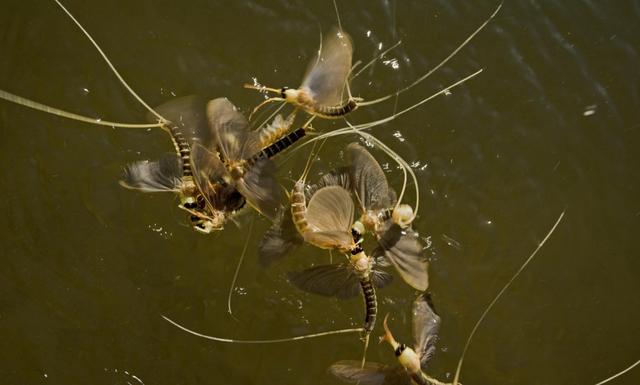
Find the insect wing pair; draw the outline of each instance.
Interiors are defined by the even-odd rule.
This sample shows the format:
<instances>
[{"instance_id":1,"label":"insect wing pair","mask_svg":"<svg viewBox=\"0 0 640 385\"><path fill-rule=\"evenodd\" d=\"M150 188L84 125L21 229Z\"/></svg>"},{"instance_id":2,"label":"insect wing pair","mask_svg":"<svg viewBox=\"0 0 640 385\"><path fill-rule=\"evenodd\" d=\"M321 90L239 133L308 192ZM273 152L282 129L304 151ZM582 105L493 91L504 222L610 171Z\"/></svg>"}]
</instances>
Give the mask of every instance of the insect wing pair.
<instances>
[{"instance_id":1,"label":"insect wing pair","mask_svg":"<svg viewBox=\"0 0 640 385\"><path fill-rule=\"evenodd\" d=\"M331 186L339 186L354 193L361 214L360 219L366 229L375 235L379 246L372 254L377 261L382 261L383 257L393 265L407 283L418 290L423 291L428 287L428 263L423 254L423 249L417 233L409 227L404 228L392 221L391 211L396 201L395 192L389 187L384 172L372 155L360 145L354 143L347 146L345 151L348 166L339 168L323 176L316 185L311 188L308 194L310 208L316 195ZM302 243L302 238L297 235L288 211L283 211L274 224L264 237L259 248L262 265L267 265ZM332 211L330 206L318 210L317 217L324 218L323 210ZM353 201L335 196L331 199L341 202ZM316 218L316 213L310 217L307 208L307 218ZM337 222L330 226L345 226ZM345 208L342 212L349 212Z\"/></svg>"},{"instance_id":2,"label":"insect wing pair","mask_svg":"<svg viewBox=\"0 0 640 385\"><path fill-rule=\"evenodd\" d=\"M351 39L347 34L335 28L322 43L317 55L310 63L299 88L293 89L284 88L279 89L250 85L244 85L248 88L279 93L281 97L269 98L255 108L252 114L265 104L272 101L285 101L305 110L309 114L326 118L337 118L345 115L355 109L357 105L350 95L348 81L352 66L353 47Z\"/></svg>"},{"instance_id":3,"label":"insect wing pair","mask_svg":"<svg viewBox=\"0 0 640 385\"><path fill-rule=\"evenodd\" d=\"M245 199L260 212L269 218L273 218L280 201L281 193L275 177L275 166L269 159L260 159L248 165L245 160L253 157L260 149L258 134L249 130L246 118L225 98L220 98L207 102L197 97L186 97L174 100L158 107L158 111L170 121L184 135L189 146L187 158L180 149L177 154L168 154L155 162L144 161L131 164L125 169L125 178L121 183L127 187L147 192L166 191L180 193L182 204L194 214L201 214L206 218L223 218L216 221L215 228L221 228L229 215L242 206ZM189 168L184 167L185 162L189 162Z\"/></svg>"}]
</instances>

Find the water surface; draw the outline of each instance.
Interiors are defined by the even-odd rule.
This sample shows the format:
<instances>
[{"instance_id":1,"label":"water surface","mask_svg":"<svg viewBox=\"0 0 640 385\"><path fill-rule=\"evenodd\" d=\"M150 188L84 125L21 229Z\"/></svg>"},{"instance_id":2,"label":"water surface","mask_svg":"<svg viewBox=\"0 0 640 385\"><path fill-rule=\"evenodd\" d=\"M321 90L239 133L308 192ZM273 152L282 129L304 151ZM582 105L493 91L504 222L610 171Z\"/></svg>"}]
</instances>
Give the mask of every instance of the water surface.
<instances>
[{"instance_id":1,"label":"water surface","mask_svg":"<svg viewBox=\"0 0 640 385\"><path fill-rule=\"evenodd\" d=\"M451 378L468 334L484 308L545 235L562 211L565 219L528 268L488 316L472 343L460 378L463 384L594 384L640 358L640 255L637 240L640 228L639 142L640 118L640 2L508 1L494 21L442 69L396 101L357 111L350 118L356 123L379 119L416 102L482 67L483 73L450 93L371 131L415 166L421 187L420 216L414 224L424 238L430 260L430 288L443 323L439 348L429 372L442 380ZM66 120L3 102L0 107L2 267L0 277L0 382L10 384L236 384L334 384L326 368L339 359L359 359L362 346L356 334L275 345L253 346L213 343L186 334L161 319L163 313L197 330L229 338L276 338L355 326L363 322L361 301L338 301L301 293L287 283L286 272L328 258L309 246L264 271L257 264L256 246L269 223L257 218L233 301L235 320L226 313L227 291L254 213L241 217L242 229L231 225L223 232L205 237L188 228L173 196L138 194L117 185L125 163L157 157L173 148L162 131L103 128ZM337 23L330 1L217 2L213 1L68 1L64 3L93 35L134 89L153 106L182 95L227 96L245 112L259 102L261 96L240 86L254 77L266 84L297 86L321 36ZM0 20L0 89L82 114L127 122L144 122L146 112L122 87L84 36L52 1L2 1ZM405 86L442 60L494 11L495 1L360 1L339 3L343 28L353 36L356 59L366 61L400 39L403 44L353 82L353 94L371 99ZM398 338L410 342L410 305L416 293L399 280L379 293L382 314L390 311ZM329 165L339 162L339 150L354 137L327 142L321 159ZM305 152L281 166L282 184L298 176ZM371 344L369 360L390 363L394 360L388 347ZM402 174L378 151L375 157L389 165L389 177L398 188ZM640 369L611 383L640 384Z\"/></svg>"}]
</instances>

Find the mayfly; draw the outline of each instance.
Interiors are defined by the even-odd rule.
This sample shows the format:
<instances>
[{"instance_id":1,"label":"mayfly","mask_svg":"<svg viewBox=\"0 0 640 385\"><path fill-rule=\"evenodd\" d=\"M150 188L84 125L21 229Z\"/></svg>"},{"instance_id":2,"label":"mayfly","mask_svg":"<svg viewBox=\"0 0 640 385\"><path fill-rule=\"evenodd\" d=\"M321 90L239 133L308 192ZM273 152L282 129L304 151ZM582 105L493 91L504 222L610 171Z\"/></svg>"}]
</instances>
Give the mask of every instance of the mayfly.
<instances>
[{"instance_id":1,"label":"mayfly","mask_svg":"<svg viewBox=\"0 0 640 385\"><path fill-rule=\"evenodd\" d=\"M373 258L367 255L362 247L362 234L364 229L357 224L352 227L355 208L350 193L341 186L327 186L319 189L312 196L307 205L304 190L307 169L296 183L291 196L291 212L294 225L306 242L320 248L336 250L349 256L347 262L343 263L316 266L290 275L291 282L303 290L320 295L342 298L351 298L361 291L365 302L365 316L364 327L366 339L375 326L377 310L377 302L375 290L390 283L392 276L385 272L374 268L376 263Z\"/></svg>"},{"instance_id":2,"label":"mayfly","mask_svg":"<svg viewBox=\"0 0 640 385\"><path fill-rule=\"evenodd\" d=\"M337 377L347 382L359 382L365 385L398 384L435 385L446 385L444 383L427 375L424 371L435 353L441 319L434 311L429 294L423 293L414 301L412 310L413 316L413 332L414 344L413 348L397 342L393 336L387 324L388 316L384 320L383 325L385 333L380 340L390 344L398 361L399 366L393 366L370 362L363 365L357 361L346 360L337 362L330 367L329 371Z\"/></svg>"},{"instance_id":3,"label":"mayfly","mask_svg":"<svg viewBox=\"0 0 640 385\"><path fill-rule=\"evenodd\" d=\"M321 265L290 275L290 280L301 289L320 295L347 298L354 297L361 289L365 303L365 317L364 328L367 339L375 324L377 310L376 287L380 288L391 282L392 276L385 272L374 269L375 261L363 251L362 245L364 228L358 225L353 225L355 207L349 191L338 185L331 185L319 188L310 198L308 204L305 194L306 178L311 166L308 162L301 176L294 186L291 196L291 215L294 226L305 242L323 249L332 249L349 255L348 262L337 264Z\"/></svg>"},{"instance_id":4,"label":"mayfly","mask_svg":"<svg viewBox=\"0 0 640 385\"><path fill-rule=\"evenodd\" d=\"M261 91L267 91L277 93L280 97L273 97L264 101L253 110L252 115L260 108L267 103L277 101L283 101L291 104L296 107L300 108L311 115L329 119L341 117L351 112L357 108L359 99L353 98L350 94L348 83L348 78L351 71L353 48L351 39L348 34L335 29L323 43L315 59L310 64L301 86L296 89L284 87L280 89L265 87L259 85L245 84L244 87Z\"/></svg>"},{"instance_id":5,"label":"mayfly","mask_svg":"<svg viewBox=\"0 0 640 385\"><path fill-rule=\"evenodd\" d=\"M199 145L198 152L209 153L208 163L201 172L205 174L207 179L214 180L234 187L246 200L256 210L270 219L274 218L277 210L281 203L281 189L275 177L276 165L269 159L290 146L305 135L304 127L283 136L290 129L285 125L293 123L292 117L285 119L277 118L274 124L255 131L249 131L249 122L227 98L217 98L207 103L206 112L208 121L214 141L215 148L207 149ZM207 191L206 195L215 195L216 190ZM212 151L218 151L218 156L214 155Z\"/></svg>"},{"instance_id":6,"label":"mayfly","mask_svg":"<svg viewBox=\"0 0 640 385\"><path fill-rule=\"evenodd\" d=\"M309 192L304 191L304 183L299 180L292 196L291 216L283 211L266 234L259 247L261 259L265 265L282 256L296 246L302 243L301 234L305 236L304 240L309 242L308 238L316 236L313 232L303 233L295 223L296 212L304 210L303 199L326 186L339 186L353 193L359 205L360 216L356 224L362 231L362 235L366 232L374 235L379 246L374 250L373 255L379 261L387 260L394 266L405 281L417 290L424 291L428 286L428 262L423 255L423 249L417 233L411 229L410 224L413 217L413 211L409 205L396 203L396 194L389 186L384 172L372 155L360 145L352 143L344 150L348 165L331 171L323 176Z\"/></svg>"},{"instance_id":7,"label":"mayfly","mask_svg":"<svg viewBox=\"0 0 640 385\"><path fill-rule=\"evenodd\" d=\"M341 29L335 29L329 34L329 38L322 42L317 55L311 62L303 79L301 86L296 89L286 87L276 88L267 87L257 84L245 84L243 87L278 94L278 97L272 97L264 101L255 108L251 115L264 105L270 102L280 101L289 103L303 110L311 115L329 119L342 117L355 110L360 106L373 105L398 96L422 82L445 64L473 39L497 14L502 6L501 2L489 17L464 40L461 44L438 64L407 86L392 93L373 100L364 101L360 98L352 96L349 84L352 68L353 47L351 37ZM392 46L380 55L381 58L390 50L396 47L399 43ZM351 77L355 77L370 65L373 61L366 65L357 73Z\"/></svg>"},{"instance_id":8,"label":"mayfly","mask_svg":"<svg viewBox=\"0 0 640 385\"><path fill-rule=\"evenodd\" d=\"M348 164L347 170L351 188L359 205L360 213L359 222L366 231L375 235L379 247L374 251L374 255L383 254L393 265L405 281L417 290L424 291L428 288L428 263L423 254L423 249L416 232L411 229L410 225L413 218L413 210L409 205L396 202L396 194L389 186L383 170L373 156L363 147L356 143L349 144L345 151ZM336 170L334 174L339 174L341 170Z\"/></svg>"},{"instance_id":9,"label":"mayfly","mask_svg":"<svg viewBox=\"0 0 640 385\"><path fill-rule=\"evenodd\" d=\"M221 229L228 216L244 204L242 197L219 184L215 185L216 197L225 196L225 207L213 206L202 193L204 186L213 187L208 179L202 179L202 168L208 164L207 156L203 152L197 153L192 152L195 144L210 145L212 140L205 113L207 103L205 99L195 96L188 96L175 99L156 108L157 112L169 119L164 124L171 137L177 153L164 155L158 162L141 161L130 164L125 169L125 177L120 183L125 187L146 192L174 192L180 197L180 207L188 211L193 228L200 232L207 233L217 229Z\"/></svg>"}]
</instances>

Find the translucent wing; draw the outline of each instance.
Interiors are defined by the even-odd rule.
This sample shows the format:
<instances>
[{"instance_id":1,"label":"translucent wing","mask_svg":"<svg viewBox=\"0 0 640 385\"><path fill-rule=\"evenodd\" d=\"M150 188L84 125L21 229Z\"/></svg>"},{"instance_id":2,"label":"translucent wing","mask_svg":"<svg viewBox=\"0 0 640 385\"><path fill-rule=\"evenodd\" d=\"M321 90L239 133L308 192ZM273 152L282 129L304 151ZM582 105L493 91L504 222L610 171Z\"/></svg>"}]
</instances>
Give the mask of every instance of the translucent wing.
<instances>
[{"instance_id":1,"label":"translucent wing","mask_svg":"<svg viewBox=\"0 0 640 385\"><path fill-rule=\"evenodd\" d=\"M338 231L349 232L353 222L354 206L349 192L340 186L330 186L319 189L311 198L307 207L307 220L312 229L319 231Z\"/></svg>"},{"instance_id":2,"label":"translucent wing","mask_svg":"<svg viewBox=\"0 0 640 385\"><path fill-rule=\"evenodd\" d=\"M382 288L386 286L392 282L394 277L390 274L384 271L378 270L373 270L371 273L371 280L373 284L376 288Z\"/></svg>"},{"instance_id":3,"label":"translucent wing","mask_svg":"<svg viewBox=\"0 0 640 385\"><path fill-rule=\"evenodd\" d=\"M127 188L140 190L146 192L179 192L182 182L182 173L181 162L179 158L176 154L165 154L157 161L152 162L146 161L139 161L126 166L124 176L120 183Z\"/></svg>"},{"instance_id":4,"label":"translucent wing","mask_svg":"<svg viewBox=\"0 0 640 385\"><path fill-rule=\"evenodd\" d=\"M243 177L237 180L236 187L250 205L266 217L272 220L274 219L283 199L282 194L282 190L279 185L275 176L276 168L275 164L269 159L260 159L245 173Z\"/></svg>"},{"instance_id":5,"label":"translucent wing","mask_svg":"<svg viewBox=\"0 0 640 385\"><path fill-rule=\"evenodd\" d=\"M415 352L419 355L422 367L424 367L434 354L436 349L435 345L438 339L438 335L440 327L441 321L440 317L435 312L431 299L430 294L426 293L421 293L414 302L412 310L413 316L413 325L414 347Z\"/></svg>"},{"instance_id":6,"label":"translucent wing","mask_svg":"<svg viewBox=\"0 0 640 385\"><path fill-rule=\"evenodd\" d=\"M290 273L289 278L294 285L302 290L319 295L344 299L355 297L360 291L360 286L359 279L347 262L341 264L321 265L298 272Z\"/></svg>"},{"instance_id":7,"label":"translucent wing","mask_svg":"<svg viewBox=\"0 0 640 385\"><path fill-rule=\"evenodd\" d=\"M336 362L327 370L335 376L345 382L350 383L359 383L365 385L407 385L411 383L410 377L399 367L395 367L373 362L366 362L363 368L360 361L344 360Z\"/></svg>"},{"instance_id":8,"label":"translucent wing","mask_svg":"<svg viewBox=\"0 0 640 385\"><path fill-rule=\"evenodd\" d=\"M376 235L380 247L374 251L374 255L383 253L386 257L394 266L406 283L418 290L425 291L428 286L428 262L423 254L423 249L416 232L411 229L403 229L399 226L388 220L380 231Z\"/></svg>"},{"instance_id":9,"label":"translucent wing","mask_svg":"<svg viewBox=\"0 0 640 385\"><path fill-rule=\"evenodd\" d=\"M353 189L365 210L377 210L390 208L393 204L389 198L393 196L388 185L385 173L372 155L363 147L356 143L352 143L346 147L346 155L349 165L350 175L353 185Z\"/></svg>"},{"instance_id":10,"label":"translucent wing","mask_svg":"<svg viewBox=\"0 0 640 385\"><path fill-rule=\"evenodd\" d=\"M302 244L303 240L296 229L291 216L290 206L279 211L271 227L267 230L258 247L259 260L262 267L267 267L275 261L283 257L292 250Z\"/></svg>"},{"instance_id":11,"label":"translucent wing","mask_svg":"<svg viewBox=\"0 0 640 385\"><path fill-rule=\"evenodd\" d=\"M352 235L350 233L343 231L309 231L305 233L303 238L305 242L313 245L322 249L335 249L341 252L347 253L355 246Z\"/></svg>"},{"instance_id":12,"label":"translucent wing","mask_svg":"<svg viewBox=\"0 0 640 385\"><path fill-rule=\"evenodd\" d=\"M309 194L308 199L318 190L324 187L331 186L339 186L343 187L346 191L351 191L351 179L349 173L349 169L346 167L342 167L333 170L325 174L320 178L316 184L310 186L308 190Z\"/></svg>"},{"instance_id":13,"label":"translucent wing","mask_svg":"<svg viewBox=\"0 0 640 385\"><path fill-rule=\"evenodd\" d=\"M340 104L346 97L345 89L352 64L352 55L353 51L351 39L346 33L334 29L322 43L321 50L315 59L311 62L300 88L306 89L313 97L317 104L327 106L332 106Z\"/></svg>"},{"instance_id":14,"label":"translucent wing","mask_svg":"<svg viewBox=\"0 0 640 385\"><path fill-rule=\"evenodd\" d=\"M191 155L191 164L194 181L198 189L204 198L209 210L212 211L221 209L221 207L226 207L229 202L223 201L224 197L220 194L223 187L224 182L223 178L226 173L226 169L216 153L210 151L199 143L197 142L192 146Z\"/></svg>"},{"instance_id":15,"label":"translucent wing","mask_svg":"<svg viewBox=\"0 0 640 385\"><path fill-rule=\"evenodd\" d=\"M191 160L192 172L197 185L203 193L209 186L222 180L227 171L217 155L209 150L199 143L195 143L192 147L191 154Z\"/></svg>"},{"instance_id":16,"label":"translucent wing","mask_svg":"<svg viewBox=\"0 0 640 385\"><path fill-rule=\"evenodd\" d=\"M173 99L155 108L159 114L170 121L185 137L190 144L197 140L207 144L212 140L208 127L206 113L206 108L207 100L201 97L192 95ZM152 122L157 122L157 117L149 112L147 119Z\"/></svg>"},{"instance_id":17,"label":"translucent wing","mask_svg":"<svg viewBox=\"0 0 640 385\"><path fill-rule=\"evenodd\" d=\"M237 161L249 158L257 153L260 148L258 134L249 130L249 125L248 121L227 98L218 98L208 102L206 112L210 130L224 160L227 161Z\"/></svg>"}]
</instances>

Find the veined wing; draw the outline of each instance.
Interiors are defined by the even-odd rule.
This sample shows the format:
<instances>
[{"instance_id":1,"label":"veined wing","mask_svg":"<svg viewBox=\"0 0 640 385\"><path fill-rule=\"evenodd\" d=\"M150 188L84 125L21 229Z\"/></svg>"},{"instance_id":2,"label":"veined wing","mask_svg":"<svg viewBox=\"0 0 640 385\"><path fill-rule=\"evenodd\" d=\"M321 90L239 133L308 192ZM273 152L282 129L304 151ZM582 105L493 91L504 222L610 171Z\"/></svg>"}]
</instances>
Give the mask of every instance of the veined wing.
<instances>
[{"instance_id":1,"label":"veined wing","mask_svg":"<svg viewBox=\"0 0 640 385\"><path fill-rule=\"evenodd\" d=\"M275 175L276 169L275 163L268 159L260 159L245 173L243 177L237 180L236 187L250 205L262 214L271 220L275 219L276 213L282 202L282 191L278 183Z\"/></svg>"},{"instance_id":2,"label":"veined wing","mask_svg":"<svg viewBox=\"0 0 640 385\"><path fill-rule=\"evenodd\" d=\"M419 291L425 291L428 286L428 262L423 253L423 249L416 232L409 228L404 230L399 226L388 220L384 225L380 232L376 234L379 247L373 254L383 253L401 275L404 281Z\"/></svg>"},{"instance_id":3,"label":"veined wing","mask_svg":"<svg viewBox=\"0 0 640 385\"><path fill-rule=\"evenodd\" d=\"M360 287L359 278L348 263L343 263L339 264L319 265L299 272L289 273L289 280L297 287L305 291L316 294L329 297L336 297L341 299L345 299L355 297L360 291Z\"/></svg>"},{"instance_id":4,"label":"veined wing","mask_svg":"<svg viewBox=\"0 0 640 385\"><path fill-rule=\"evenodd\" d=\"M339 231L350 232L350 228L353 222L354 206L349 192L340 186L327 186L316 191L309 201L307 208L307 221L311 228L317 231Z\"/></svg>"},{"instance_id":5,"label":"veined wing","mask_svg":"<svg viewBox=\"0 0 640 385\"><path fill-rule=\"evenodd\" d=\"M173 99L155 108L159 114L170 121L185 137L190 145L196 139L206 144L210 143L211 137L207 122L206 111L206 107L207 103L206 99L195 95L190 95ZM146 118L151 122L157 122L157 117L149 112Z\"/></svg>"},{"instance_id":6,"label":"veined wing","mask_svg":"<svg viewBox=\"0 0 640 385\"><path fill-rule=\"evenodd\" d=\"M124 176L120 183L127 188L140 190L146 192L179 192L182 182L182 170L180 158L175 154L166 154L161 157L159 161L139 161L126 166Z\"/></svg>"},{"instance_id":7,"label":"veined wing","mask_svg":"<svg viewBox=\"0 0 640 385\"><path fill-rule=\"evenodd\" d=\"M429 293L421 293L414 302L412 310L413 316L414 351L419 355L422 367L425 366L434 354L436 349L435 345L438 339L438 335L440 327L441 321L440 317L436 314Z\"/></svg>"},{"instance_id":8,"label":"veined wing","mask_svg":"<svg viewBox=\"0 0 640 385\"><path fill-rule=\"evenodd\" d=\"M295 120L296 114L292 112L285 120L281 114L277 114L273 121L255 130L256 135L259 139L259 147L264 148L279 140L288 133Z\"/></svg>"},{"instance_id":9,"label":"veined wing","mask_svg":"<svg viewBox=\"0 0 640 385\"><path fill-rule=\"evenodd\" d=\"M310 92L317 104L325 106L333 106L341 104L347 97L345 90L352 64L352 59L353 49L351 39L347 34L341 31L334 29L326 39L323 39L321 48L318 54L310 64L300 88L305 89Z\"/></svg>"},{"instance_id":10,"label":"veined wing","mask_svg":"<svg viewBox=\"0 0 640 385\"><path fill-rule=\"evenodd\" d=\"M292 250L302 244L303 240L296 229L292 219L290 207L279 210L271 227L267 230L258 247L259 260L262 267L267 267L275 261L283 257Z\"/></svg>"},{"instance_id":11,"label":"veined wing","mask_svg":"<svg viewBox=\"0 0 640 385\"><path fill-rule=\"evenodd\" d=\"M206 108L206 112L210 130L224 160L227 161L238 161L247 159L257 153L260 150L258 134L249 130L249 122L236 108L227 98L218 98L209 101Z\"/></svg>"},{"instance_id":12,"label":"veined wing","mask_svg":"<svg viewBox=\"0 0 640 385\"><path fill-rule=\"evenodd\" d=\"M354 206L349 192L340 186L329 186L317 190L311 198L307 207L307 220L310 230L304 234L305 241L321 248L333 248L345 252L351 249L354 243L350 230L353 219Z\"/></svg>"},{"instance_id":13,"label":"veined wing","mask_svg":"<svg viewBox=\"0 0 640 385\"><path fill-rule=\"evenodd\" d=\"M365 210L370 210L389 209L393 204L391 197L396 194L392 192L388 185L385 173L372 155L363 147L356 143L350 143L346 149L346 155L349 165L350 176L353 184L353 189Z\"/></svg>"},{"instance_id":14,"label":"veined wing","mask_svg":"<svg viewBox=\"0 0 640 385\"><path fill-rule=\"evenodd\" d=\"M347 252L355 246L353 238L350 232L344 231L307 231L303 237L304 241L317 247L324 249L335 249L341 252Z\"/></svg>"},{"instance_id":15,"label":"veined wing","mask_svg":"<svg viewBox=\"0 0 640 385\"><path fill-rule=\"evenodd\" d=\"M391 366L373 362L366 362L363 368L360 361L344 360L335 363L331 365L328 371L335 376L345 382L350 383L360 383L364 385L408 385L412 382L410 378L400 366Z\"/></svg>"},{"instance_id":16,"label":"veined wing","mask_svg":"<svg viewBox=\"0 0 640 385\"><path fill-rule=\"evenodd\" d=\"M373 284L376 288L382 288L386 286L392 282L394 277L390 274L384 271L380 270L372 270L371 275L371 280Z\"/></svg>"},{"instance_id":17,"label":"veined wing","mask_svg":"<svg viewBox=\"0 0 640 385\"><path fill-rule=\"evenodd\" d=\"M223 177L227 171L217 155L209 150L199 143L196 142L192 147L191 156L191 161L192 173L198 190L202 193L211 209L215 207L214 201L218 196L220 184L223 183Z\"/></svg>"},{"instance_id":18,"label":"veined wing","mask_svg":"<svg viewBox=\"0 0 640 385\"><path fill-rule=\"evenodd\" d=\"M311 187L307 190L309 195L305 197L309 199L315 192L324 187L331 186L339 186L343 187L346 191L351 191L352 189L351 179L349 173L349 169L346 167L340 167L329 172L323 175L318 181L318 182L310 186Z\"/></svg>"}]
</instances>

